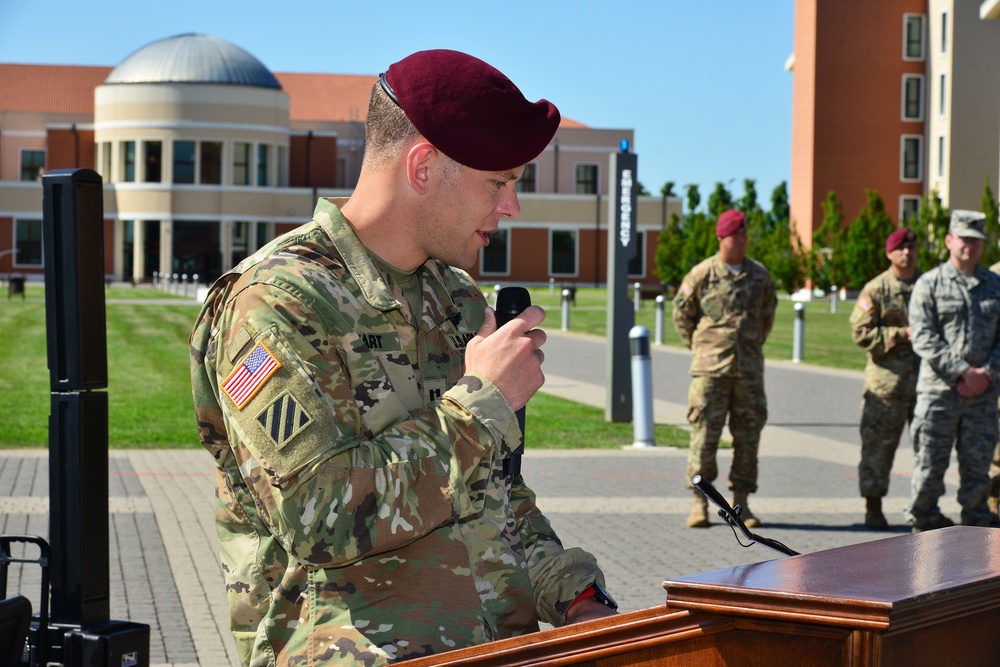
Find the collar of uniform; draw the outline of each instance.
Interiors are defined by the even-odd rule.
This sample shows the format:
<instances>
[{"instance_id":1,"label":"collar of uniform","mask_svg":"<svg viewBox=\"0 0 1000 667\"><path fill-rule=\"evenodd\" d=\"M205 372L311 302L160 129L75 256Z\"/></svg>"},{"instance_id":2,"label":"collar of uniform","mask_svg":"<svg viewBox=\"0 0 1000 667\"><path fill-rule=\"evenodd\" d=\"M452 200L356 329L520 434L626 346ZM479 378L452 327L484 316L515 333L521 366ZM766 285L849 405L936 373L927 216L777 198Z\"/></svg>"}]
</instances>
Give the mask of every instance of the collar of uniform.
<instances>
[{"instance_id":1,"label":"collar of uniform","mask_svg":"<svg viewBox=\"0 0 1000 667\"><path fill-rule=\"evenodd\" d=\"M728 265L722 260L720 252L715 254L714 261L714 268L718 276L723 276L735 278L741 275L749 274L750 258L745 256L742 265L742 270L738 273L735 274L729 271Z\"/></svg>"},{"instance_id":2,"label":"collar of uniform","mask_svg":"<svg viewBox=\"0 0 1000 667\"><path fill-rule=\"evenodd\" d=\"M334 199L320 198L316 206L313 218L328 235L341 256L348 271L350 272L367 302L374 308L383 311L398 309L402 306L393 296L390 286L385 282L383 275L373 263L368 252L335 202L343 203L347 199Z\"/></svg>"},{"instance_id":3,"label":"collar of uniform","mask_svg":"<svg viewBox=\"0 0 1000 667\"><path fill-rule=\"evenodd\" d=\"M985 280L984 272L988 272L989 270L977 263L972 272L968 274L962 274L954 265L949 258L941 264L942 269L950 279L957 280L961 274L975 280L968 284L970 288L981 283Z\"/></svg>"}]
</instances>

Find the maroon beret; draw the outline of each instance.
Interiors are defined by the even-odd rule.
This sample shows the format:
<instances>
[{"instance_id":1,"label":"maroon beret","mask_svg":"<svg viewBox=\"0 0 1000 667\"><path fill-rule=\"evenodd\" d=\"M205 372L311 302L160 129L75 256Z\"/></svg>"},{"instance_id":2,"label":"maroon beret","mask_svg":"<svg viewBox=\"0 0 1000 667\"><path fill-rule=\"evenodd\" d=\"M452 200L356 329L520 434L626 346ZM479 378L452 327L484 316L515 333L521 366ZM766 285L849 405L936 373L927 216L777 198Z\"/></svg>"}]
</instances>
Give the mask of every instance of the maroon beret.
<instances>
[{"instance_id":1,"label":"maroon beret","mask_svg":"<svg viewBox=\"0 0 1000 667\"><path fill-rule=\"evenodd\" d=\"M915 232L909 228L901 228L892 232L887 238L885 246L887 253L895 250L902 246L905 243L916 240Z\"/></svg>"},{"instance_id":2,"label":"maroon beret","mask_svg":"<svg viewBox=\"0 0 1000 667\"><path fill-rule=\"evenodd\" d=\"M721 239L730 236L744 226L745 222L745 214L741 211L735 209L731 209L722 213L718 218L716 232L717 237Z\"/></svg>"},{"instance_id":3,"label":"maroon beret","mask_svg":"<svg viewBox=\"0 0 1000 667\"><path fill-rule=\"evenodd\" d=\"M531 104L507 77L490 65L474 57L453 50L428 50L415 53L391 65L380 78L383 89L400 107L419 132L445 154L463 165L483 171L502 171L526 164L539 155L553 138L560 121L560 114L553 104L543 99Z\"/></svg>"}]
</instances>

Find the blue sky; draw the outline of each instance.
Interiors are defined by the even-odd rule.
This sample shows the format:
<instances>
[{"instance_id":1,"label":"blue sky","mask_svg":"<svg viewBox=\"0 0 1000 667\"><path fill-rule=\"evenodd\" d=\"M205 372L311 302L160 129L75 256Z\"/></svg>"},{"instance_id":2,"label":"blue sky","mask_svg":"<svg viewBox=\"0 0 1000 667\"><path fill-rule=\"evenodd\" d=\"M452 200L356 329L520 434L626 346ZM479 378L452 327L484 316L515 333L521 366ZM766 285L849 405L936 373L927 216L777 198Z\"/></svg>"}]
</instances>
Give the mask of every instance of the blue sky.
<instances>
[{"instance_id":1,"label":"blue sky","mask_svg":"<svg viewBox=\"0 0 1000 667\"><path fill-rule=\"evenodd\" d=\"M725 182L736 197L742 196L744 178L754 178L765 209L774 186L789 179L792 75L783 68L793 46L794 0L508 0L504 2L430 1L423 4L393 0L357 1L174 0L156 3L131 0L0 0L0 62L114 66L144 44L188 31L213 34L246 49L273 71L375 74L411 52L429 48L452 48L483 58L508 75L530 99L546 98L555 103L564 115L596 128L634 128L639 180L655 194L668 179L679 185L674 189L683 196L685 183L698 183L704 203L717 181Z\"/></svg>"}]
</instances>

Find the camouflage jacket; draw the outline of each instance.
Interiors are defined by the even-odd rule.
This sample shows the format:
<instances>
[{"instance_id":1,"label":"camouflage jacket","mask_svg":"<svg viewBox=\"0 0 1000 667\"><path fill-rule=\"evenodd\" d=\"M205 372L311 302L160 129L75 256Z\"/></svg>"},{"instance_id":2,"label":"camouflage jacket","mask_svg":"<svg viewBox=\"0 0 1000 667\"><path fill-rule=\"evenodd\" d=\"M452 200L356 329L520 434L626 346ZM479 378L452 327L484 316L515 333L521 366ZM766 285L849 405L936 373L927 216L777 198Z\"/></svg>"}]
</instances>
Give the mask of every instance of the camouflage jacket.
<instances>
[{"instance_id":1,"label":"camouflage jacket","mask_svg":"<svg viewBox=\"0 0 1000 667\"><path fill-rule=\"evenodd\" d=\"M915 281L904 281L895 276L891 268L865 284L859 295L850 318L852 338L856 344L867 351L864 391L872 393L883 398L912 397L915 392L920 360L914 351L908 333L908 306Z\"/></svg>"},{"instance_id":2,"label":"camouflage jacket","mask_svg":"<svg viewBox=\"0 0 1000 667\"><path fill-rule=\"evenodd\" d=\"M766 268L748 257L744 259L743 271L733 275L717 253L695 266L685 277L674 299L673 321L680 338L693 353L691 375L724 376L758 376L763 374L764 367L762 347L773 326L777 302L774 284Z\"/></svg>"},{"instance_id":3,"label":"camouflage jacket","mask_svg":"<svg viewBox=\"0 0 1000 667\"><path fill-rule=\"evenodd\" d=\"M1000 371L1000 276L978 265L970 276L962 277L949 260L944 263L922 275L915 285L910 303L909 318L913 340L913 349L921 359L917 388L918 392L938 392L956 388L959 377L971 367L987 368L993 376L989 392L997 392L1000 387L997 376Z\"/></svg>"},{"instance_id":4,"label":"camouflage jacket","mask_svg":"<svg viewBox=\"0 0 1000 667\"><path fill-rule=\"evenodd\" d=\"M221 278L213 285L191 336L193 394L201 439L218 464L216 518L234 633L244 665L378 665L538 630L538 620L562 626L569 603L602 575L591 555L579 549L564 549L522 479L503 475L502 462L521 439L510 405L489 381L464 372L464 349L483 321L486 300L467 274L432 260L418 269L423 295L423 312L412 313L400 288L379 270L333 202L320 200L312 222L276 239Z\"/></svg>"}]
</instances>

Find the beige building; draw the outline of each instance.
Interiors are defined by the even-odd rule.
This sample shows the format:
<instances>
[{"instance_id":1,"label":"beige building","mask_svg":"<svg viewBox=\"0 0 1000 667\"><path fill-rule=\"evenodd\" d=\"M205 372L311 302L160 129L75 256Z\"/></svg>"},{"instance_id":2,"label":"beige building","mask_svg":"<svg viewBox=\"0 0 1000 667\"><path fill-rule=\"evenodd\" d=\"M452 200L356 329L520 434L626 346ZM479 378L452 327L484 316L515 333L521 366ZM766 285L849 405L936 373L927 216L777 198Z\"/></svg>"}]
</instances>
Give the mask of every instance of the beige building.
<instances>
[{"instance_id":1,"label":"beige building","mask_svg":"<svg viewBox=\"0 0 1000 667\"><path fill-rule=\"evenodd\" d=\"M42 175L45 170L84 167L96 170L104 180L105 262L109 279L147 281L155 275L198 275L201 283L216 277L271 238L309 219L317 196L348 196L357 180L364 151L364 119L374 75L271 73L258 59L237 46L209 35L187 34L156 41L135 51L114 68L0 64L0 274L43 275L41 245ZM527 167L520 183L522 215L504 223L489 247L483 251L473 277L489 282L598 284L606 281L609 159L624 139L632 142L633 130L594 129L564 118L551 144ZM658 232L671 213L682 213L678 198L641 197L637 215L640 255L629 269L632 280L656 283L653 260Z\"/></svg>"}]
</instances>

